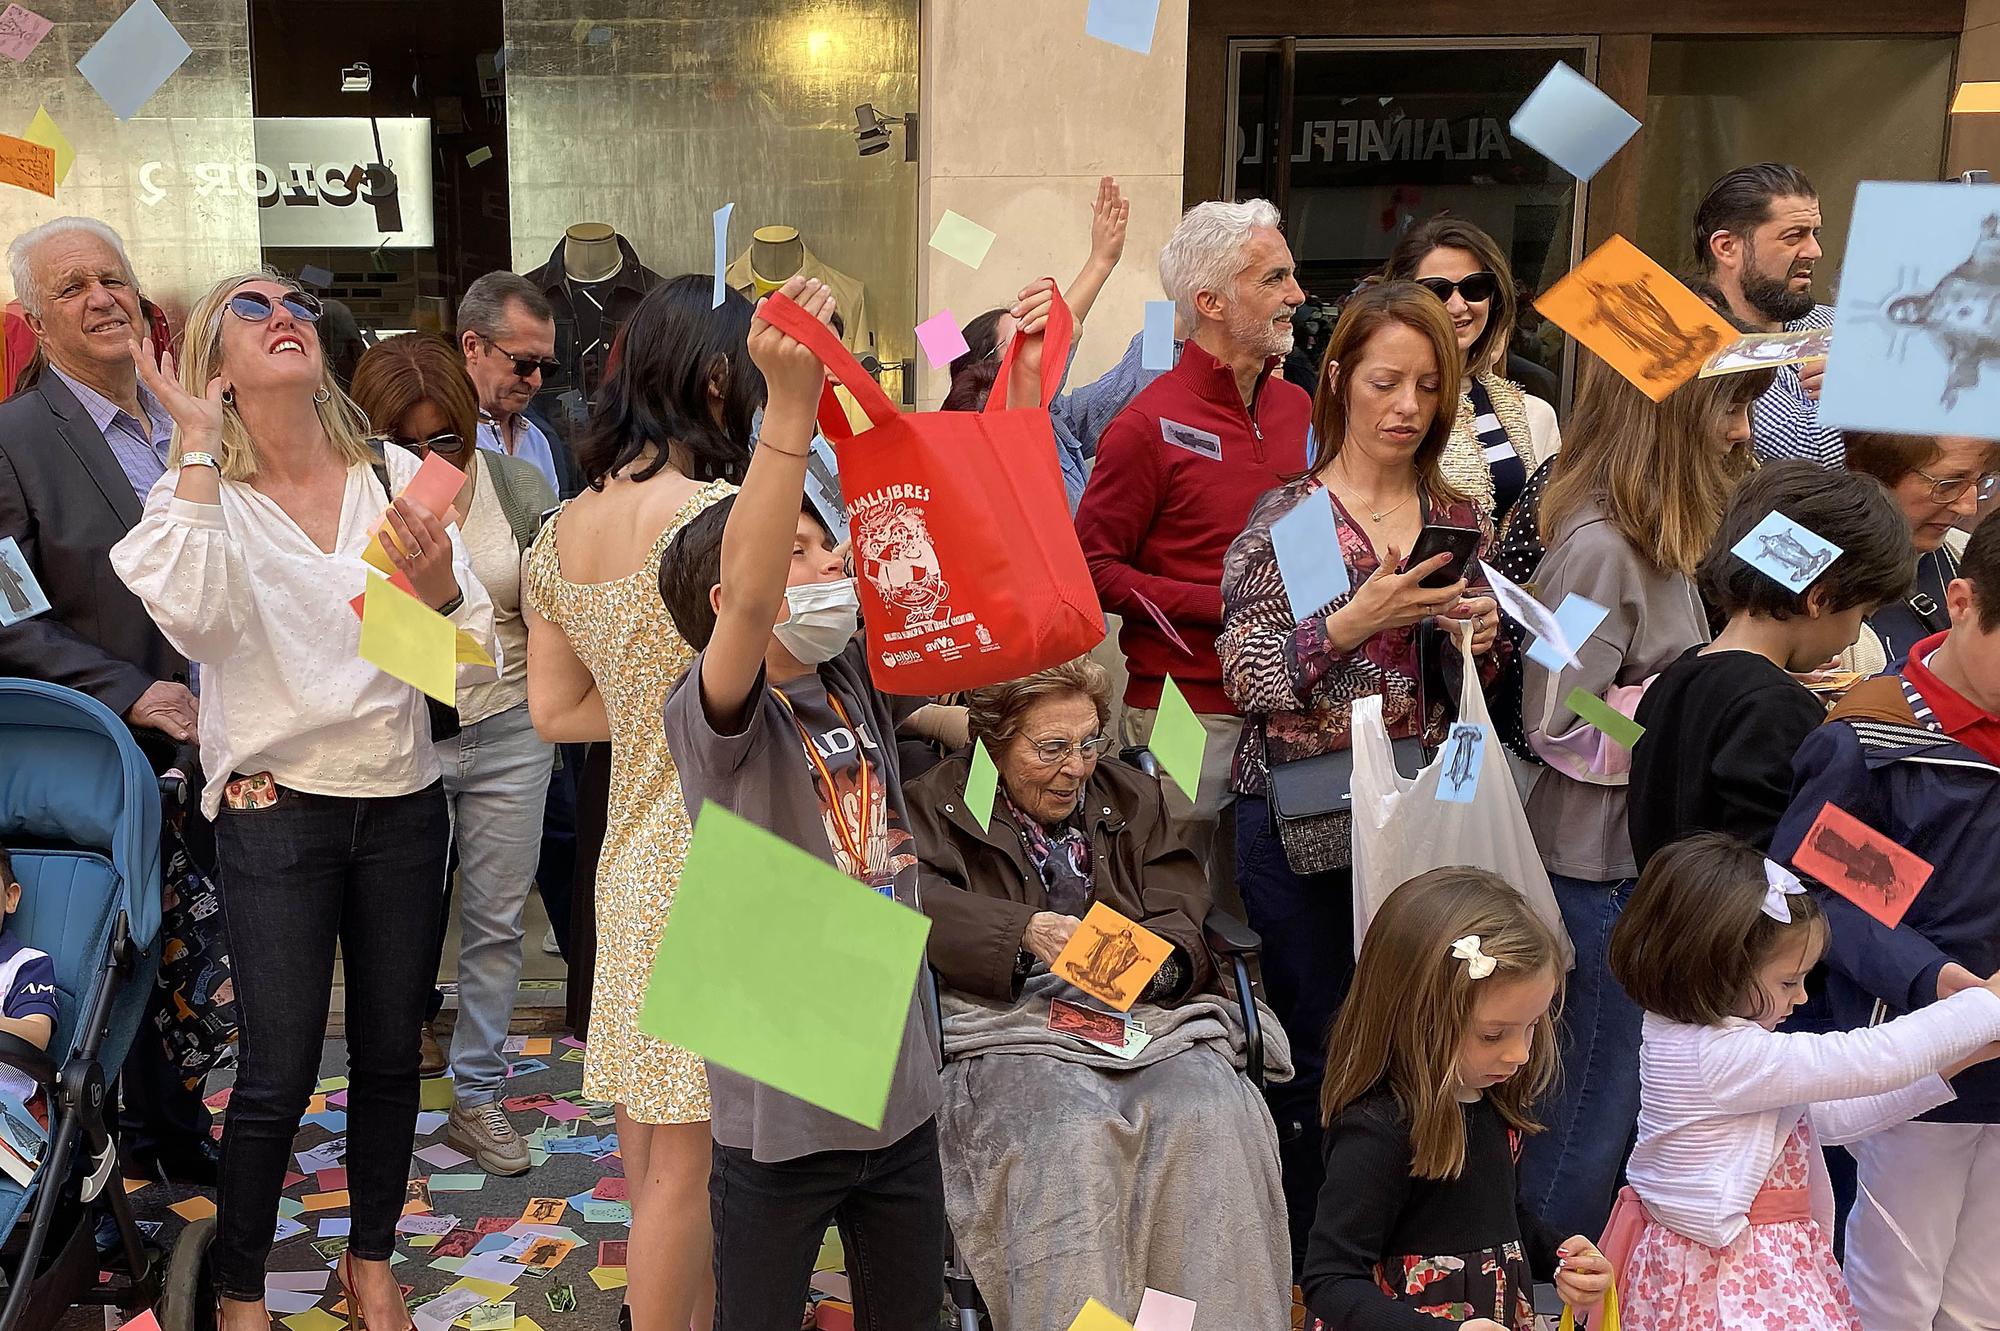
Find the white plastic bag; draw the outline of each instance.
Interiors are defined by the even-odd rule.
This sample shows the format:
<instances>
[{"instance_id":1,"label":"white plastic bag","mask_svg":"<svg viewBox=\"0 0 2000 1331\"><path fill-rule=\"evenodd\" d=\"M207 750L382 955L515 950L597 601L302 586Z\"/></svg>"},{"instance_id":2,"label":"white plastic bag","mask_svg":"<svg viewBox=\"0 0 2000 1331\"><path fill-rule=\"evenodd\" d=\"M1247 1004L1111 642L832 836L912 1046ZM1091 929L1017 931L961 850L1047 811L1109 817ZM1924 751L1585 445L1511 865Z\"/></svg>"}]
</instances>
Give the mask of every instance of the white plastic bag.
<instances>
[{"instance_id":1,"label":"white plastic bag","mask_svg":"<svg viewBox=\"0 0 2000 1331\"><path fill-rule=\"evenodd\" d=\"M1561 941L1565 970L1573 963L1573 950L1506 759L1507 751L1494 733L1471 651L1471 622L1462 621L1458 633L1463 662L1458 721L1486 729L1476 789L1469 803L1448 802L1437 797L1449 759L1446 749L1412 780L1397 771L1377 695L1358 699L1353 705L1352 846L1355 945L1358 951L1369 921L1389 893L1408 879L1438 867L1468 865L1496 873L1514 887Z\"/></svg>"}]
</instances>

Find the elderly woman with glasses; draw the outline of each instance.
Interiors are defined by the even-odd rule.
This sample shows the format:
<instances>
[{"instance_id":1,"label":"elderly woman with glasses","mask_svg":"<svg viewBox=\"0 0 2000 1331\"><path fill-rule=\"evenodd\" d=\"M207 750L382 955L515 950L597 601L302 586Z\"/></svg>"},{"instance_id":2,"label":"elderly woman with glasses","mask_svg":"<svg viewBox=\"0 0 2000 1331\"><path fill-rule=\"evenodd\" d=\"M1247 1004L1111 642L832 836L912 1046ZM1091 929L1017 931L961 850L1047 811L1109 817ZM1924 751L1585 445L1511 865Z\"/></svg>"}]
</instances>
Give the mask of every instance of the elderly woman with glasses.
<instances>
[{"instance_id":1,"label":"elderly woman with glasses","mask_svg":"<svg viewBox=\"0 0 2000 1331\"><path fill-rule=\"evenodd\" d=\"M349 1073L347 1155L352 1231L338 1271L350 1304L374 1331L403 1331L411 1322L390 1265L419 1104L419 1031L435 968L435 942L449 833L447 807L424 694L362 655L363 624L348 603L375 577L374 596L410 596L500 660L491 603L446 515L384 491L357 407L337 389L317 335L318 301L271 271L247 271L218 282L191 310L178 380L135 343L137 372L175 421L168 468L110 561L174 646L200 666L203 813L213 819L241 1026L239 1069L222 1136L214 1274L224 1331L267 1328L265 1269L294 1138L319 1070L337 944L344 962ZM376 578L362 558L378 533L406 591ZM420 466L414 454L395 448L384 461L390 489L399 493ZM491 666L460 666L459 684L492 678Z\"/></svg>"},{"instance_id":2,"label":"elderly woman with glasses","mask_svg":"<svg viewBox=\"0 0 2000 1331\"><path fill-rule=\"evenodd\" d=\"M1865 619L1861 636L1841 664L1870 676L1900 667L1913 644L1950 626L1945 606L1945 589L1958 574L1958 563L1978 514L2000 488L2000 443L1957 436L1910 436L1851 432L1844 437L1848 469L1871 475L1887 487L1907 518L1918 557L1915 577L1904 598L1884 603Z\"/></svg>"},{"instance_id":3,"label":"elderly woman with glasses","mask_svg":"<svg viewBox=\"0 0 2000 1331\"><path fill-rule=\"evenodd\" d=\"M540 854L542 817L553 765L553 746L535 732L527 704L527 629L521 606L521 558L538 531L541 515L556 504L556 493L533 462L474 445L479 411L473 385L456 350L434 334L408 333L386 339L361 356L350 392L377 432L385 454L439 455L466 475L453 504L473 573L489 595L503 652L498 680L462 690L458 698L460 733L436 744L453 825L460 919L459 1006L450 1055L454 1098L445 1140L491 1174L513 1177L530 1169L529 1151L499 1104L508 1060L503 1054L522 966L523 914ZM426 1024L423 1032L426 1076L444 1071L444 1060ZM443 996L433 990L432 1016Z\"/></svg>"},{"instance_id":4,"label":"elderly woman with glasses","mask_svg":"<svg viewBox=\"0 0 2000 1331\"><path fill-rule=\"evenodd\" d=\"M1087 657L970 695L968 726L999 772L991 810L967 804L972 751L953 756L906 787L920 868L921 906L932 920L928 957L942 985L944 1101L939 1127L950 1229L998 1326L1064 1326L1087 1298L1133 1308L1150 1285L1197 1301L1197 1327L1283 1326L1290 1306L1290 1260L1274 1126L1258 1092L1240 1073L1244 1037L1234 1004L1224 998L1201 930L1211 899L1199 860L1175 837L1158 780L1104 752L1110 690L1105 670ZM1131 1007L1132 1024L1058 977L1050 968L1091 907L1102 903L1169 942L1171 954ZM1288 1050L1267 1014L1267 1052L1289 1076Z\"/></svg>"}]
</instances>

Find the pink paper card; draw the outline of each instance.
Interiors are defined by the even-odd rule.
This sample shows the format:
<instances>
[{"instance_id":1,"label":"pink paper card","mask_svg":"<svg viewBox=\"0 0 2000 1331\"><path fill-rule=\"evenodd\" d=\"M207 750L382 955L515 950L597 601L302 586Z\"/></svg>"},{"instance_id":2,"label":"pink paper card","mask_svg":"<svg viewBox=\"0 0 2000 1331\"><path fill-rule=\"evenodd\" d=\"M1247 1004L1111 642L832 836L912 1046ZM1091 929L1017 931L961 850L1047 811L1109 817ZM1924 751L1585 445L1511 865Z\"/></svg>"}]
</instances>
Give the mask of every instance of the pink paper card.
<instances>
[{"instance_id":1,"label":"pink paper card","mask_svg":"<svg viewBox=\"0 0 2000 1331\"><path fill-rule=\"evenodd\" d=\"M442 521L450 513L453 501L464 484L466 474L439 454L432 452L425 457L421 465L398 497L406 499L422 507Z\"/></svg>"},{"instance_id":2,"label":"pink paper card","mask_svg":"<svg viewBox=\"0 0 2000 1331\"><path fill-rule=\"evenodd\" d=\"M0 54L18 62L24 61L53 27L51 21L17 4L8 4L4 11L0 11Z\"/></svg>"},{"instance_id":3,"label":"pink paper card","mask_svg":"<svg viewBox=\"0 0 2000 1331\"><path fill-rule=\"evenodd\" d=\"M915 333L933 367L939 369L947 368L952 360L969 352L969 347L957 322L949 309L942 309L937 314L915 326Z\"/></svg>"},{"instance_id":4,"label":"pink paper card","mask_svg":"<svg viewBox=\"0 0 2000 1331\"><path fill-rule=\"evenodd\" d=\"M558 1122L568 1122L584 1119L588 1112L582 1107L568 1101L557 1101L543 1108L544 1113L550 1118Z\"/></svg>"}]
</instances>

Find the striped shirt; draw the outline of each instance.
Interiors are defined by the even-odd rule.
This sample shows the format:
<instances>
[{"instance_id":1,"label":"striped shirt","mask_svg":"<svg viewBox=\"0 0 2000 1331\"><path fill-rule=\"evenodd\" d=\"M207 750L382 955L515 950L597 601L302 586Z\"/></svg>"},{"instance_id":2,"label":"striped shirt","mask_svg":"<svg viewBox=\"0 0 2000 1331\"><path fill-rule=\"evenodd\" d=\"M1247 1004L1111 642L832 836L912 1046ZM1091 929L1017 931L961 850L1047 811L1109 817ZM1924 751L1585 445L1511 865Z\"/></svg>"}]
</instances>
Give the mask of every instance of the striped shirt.
<instances>
[{"instance_id":1,"label":"striped shirt","mask_svg":"<svg viewBox=\"0 0 2000 1331\"><path fill-rule=\"evenodd\" d=\"M1506 515L1525 488L1528 478L1526 466L1496 411L1491 395L1477 377L1467 376L1466 385L1473 404L1475 437L1491 473L1494 489L1493 513L1496 523Z\"/></svg>"},{"instance_id":2,"label":"striped shirt","mask_svg":"<svg viewBox=\"0 0 2000 1331\"><path fill-rule=\"evenodd\" d=\"M1752 404L1752 446L1757 459L1767 462L1782 458L1803 458L1833 469L1844 466L1844 442L1840 431L1819 425L1818 404L1804 394L1798 364L1777 367L1775 382ZM1832 306L1816 305L1805 317L1784 323L1784 331L1832 328L1835 310Z\"/></svg>"},{"instance_id":3,"label":"striped shirt","mask_svg":"<svg viewBox=\"0 0 2000 1331\"><path fill-rule=\"evenodd\" d=\"M173 429L173 419L142 383L137 387L138 397L147 419L144 423L94 389L50 364L50 368L83 406L110 449L141 502L164 473Z\"/></svg>"}]
</instances>

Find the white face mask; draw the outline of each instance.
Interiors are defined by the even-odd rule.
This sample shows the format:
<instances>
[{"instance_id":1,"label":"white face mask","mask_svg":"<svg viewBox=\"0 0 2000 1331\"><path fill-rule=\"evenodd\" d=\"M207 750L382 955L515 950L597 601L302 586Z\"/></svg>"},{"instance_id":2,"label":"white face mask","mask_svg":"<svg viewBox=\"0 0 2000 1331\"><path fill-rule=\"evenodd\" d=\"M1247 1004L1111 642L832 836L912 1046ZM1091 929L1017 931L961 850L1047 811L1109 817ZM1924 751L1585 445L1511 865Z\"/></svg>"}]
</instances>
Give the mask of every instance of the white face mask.
<instances>
[{"instance_id":1,"label":"white face mask","mask_svg":"<svg viewBox=\"0 0 2000 1331\"><path fill-rule=\"evenodd\" d=\"M775 626L774 632L782 645L801 663L815 665L831 659L842 651L859 626L859 607L854 578L830 582L795 585L786 589L788 618Z\"/></svg>"}]
</instances>

